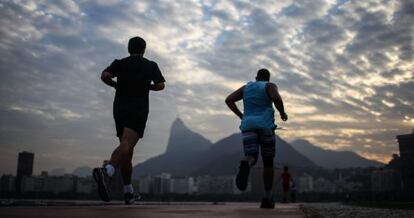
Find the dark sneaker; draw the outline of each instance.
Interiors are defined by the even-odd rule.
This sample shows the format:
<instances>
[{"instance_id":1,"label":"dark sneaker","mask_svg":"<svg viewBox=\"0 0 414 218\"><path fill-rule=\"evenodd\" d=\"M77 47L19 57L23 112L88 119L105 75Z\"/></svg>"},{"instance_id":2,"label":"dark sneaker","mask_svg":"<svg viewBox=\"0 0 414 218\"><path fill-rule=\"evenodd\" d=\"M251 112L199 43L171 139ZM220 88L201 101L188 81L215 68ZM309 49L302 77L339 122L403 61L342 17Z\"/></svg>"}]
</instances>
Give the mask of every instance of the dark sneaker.
<instances>
[{"instance_id":1,"label":"dark sneaker","mask_svg":"<svg viewBox=\"0 0 414 218\"><path fill-rule=\"evenodd\" d=\"M124 196L125 204L130 205L135 203L135 202L140 200L141 198L141 196L137 193L125 193Z\"/></svg>"},{"instance_id":2,"label":"dark sneaker","mask_svg":"<svg viewBox=\"0 0 414 218\"><path fill-rule=\"evenodd\" d=\"M94 168L93 171L93 177L96 182L98 186L98 191L99 195L102 200L107 202L111 200L110 195L110 178L107 173L105 168Z\"/></svg>"},{"instance_id":3,"label":"dark sneaker","mask_svg":"<svg viewBox=\"0 0 414 218\"><path fill-rule=\"evenodd\" d=\"M275 204L272 199L264 198L263 198L261 203L260 208L271 209L273 209L275 206Z\"/></svg>"},{"instance_id":4,"label":"dark sneaker","mask_svg":"<svg viewBox=\"0 0 414 218\"><path fill-rule=\"evenodd\" d=\"M249 172L250 170L249 162L245 160L241 161L240 162L239 171L236 178L236 186L237 186L239 190L243 191L246 190L248 183Z\"/></svg>"}]
</instances>

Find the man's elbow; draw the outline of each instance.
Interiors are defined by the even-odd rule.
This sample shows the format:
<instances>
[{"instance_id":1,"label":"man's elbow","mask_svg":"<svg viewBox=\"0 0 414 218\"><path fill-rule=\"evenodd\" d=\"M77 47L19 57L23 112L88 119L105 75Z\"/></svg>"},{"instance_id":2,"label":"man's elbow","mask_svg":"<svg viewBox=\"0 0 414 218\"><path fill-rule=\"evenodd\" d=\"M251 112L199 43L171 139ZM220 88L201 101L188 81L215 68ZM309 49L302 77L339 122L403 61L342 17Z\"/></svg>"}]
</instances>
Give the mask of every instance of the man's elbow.
<instances>
[{"instance_id":1,"label":"man's elbow","mask_svg":"<svg viewBox=\"0 0 414 218\"><path fill-rule=\"evenodd\" d=\"M107 80L112 78L111 74L105 71L104 70L101 74L101 80L105 82L106 80L107 82Z\"/></svg>"},{"instance_id":2,"label":"man's elbow","mask_svg":"<svg viewBox=\"0 0 414 218\"><path fill-rule=\"evenodd\" d=\"M230 97L229 95L227 98L226 96L225 102L228 106L229 105L233 103L233 101Z\"/></svg>"},{"instance_id":3,"label":"man's elbow","mask_svg":"<svg viewBox=\"0 0 414 218\"><path fill-rule=\"evenodd\" d=\"M163 83L159 83L154 85L153 86L152 90L155 91L160 91L165 89L165 84Z\"/></svg>"}]
</instances>

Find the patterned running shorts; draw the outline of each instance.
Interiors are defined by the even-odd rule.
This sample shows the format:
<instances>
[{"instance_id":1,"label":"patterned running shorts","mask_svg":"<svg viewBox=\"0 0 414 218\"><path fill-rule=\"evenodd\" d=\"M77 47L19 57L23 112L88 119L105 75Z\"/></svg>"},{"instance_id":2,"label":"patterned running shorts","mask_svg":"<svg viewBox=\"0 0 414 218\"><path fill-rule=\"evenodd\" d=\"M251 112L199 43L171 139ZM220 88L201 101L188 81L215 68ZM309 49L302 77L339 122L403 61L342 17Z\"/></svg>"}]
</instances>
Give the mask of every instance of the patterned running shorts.
<instances>
[{"instance_id":1,"label":"patterned running shorts","mask_svg":"<svg viewBox=\"0 0 414 218\"><path fill-rule=\"evenodd\" d=\"M254 156L257 160L257 157L259 153L259 146L261 150L261 155L263 159L269 159L269 158L273 159L275 155L275 134L273 130L271 129L259 129L255 130L243 131L242 133L244 152L245 156Z\"/></svg>"}]
</instances>

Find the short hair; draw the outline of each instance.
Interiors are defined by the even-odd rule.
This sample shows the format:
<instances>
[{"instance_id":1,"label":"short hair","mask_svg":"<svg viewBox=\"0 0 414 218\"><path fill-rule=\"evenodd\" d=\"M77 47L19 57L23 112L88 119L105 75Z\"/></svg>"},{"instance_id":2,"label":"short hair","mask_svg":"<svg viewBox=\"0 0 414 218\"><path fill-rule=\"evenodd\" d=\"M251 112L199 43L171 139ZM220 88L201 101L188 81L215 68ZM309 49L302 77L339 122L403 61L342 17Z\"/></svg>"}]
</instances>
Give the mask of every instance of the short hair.
<instances>
[{"instance_id":1,"label":"short hair","mask_svg":"<svg viewBox=\"0 0 414 218\"><path fill-rule=\"evenodd\" d=\"M288 171L288 166L284 166L284 171Z\"/></svg>"},{"instance_id":2,"label":"short hair","mask_svg":"<svg viewBox=\"0 0 414 218\"><path fill-rule=\"evenodd\" d=\"M264 68L262 69L260 69L257 73L256 80L267 81L271 80L270 79L270 74L269 70L268 70Z\"/></svg>"},{"instance_id":3,"label":"short hair","mask_svg":"<svg viewBox=\"0 0 414 218\"><path fill-rule=\"evenodd\" d=\"M145 40L142 38L137 36L130 39L128 43L128 52L131 54L143 54L145 52L146 44Z\"/></svg>"}]
</instances>

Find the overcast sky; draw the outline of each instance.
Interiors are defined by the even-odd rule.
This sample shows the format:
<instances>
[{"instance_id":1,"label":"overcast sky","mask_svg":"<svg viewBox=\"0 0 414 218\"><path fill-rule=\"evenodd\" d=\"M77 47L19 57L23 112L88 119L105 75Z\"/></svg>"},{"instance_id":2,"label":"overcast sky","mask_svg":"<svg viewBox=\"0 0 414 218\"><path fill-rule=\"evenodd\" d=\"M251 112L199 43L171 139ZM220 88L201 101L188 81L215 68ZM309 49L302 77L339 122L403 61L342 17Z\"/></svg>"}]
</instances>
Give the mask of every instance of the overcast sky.
<instances>
[{"instance_id":1,"label":"overcast sky","mask_svg":"<svg viewBox=\"0 0 414 218\"><path fill-rule=\"evenodd\" d=\"M414 82L413 78L414 66L414 5L413 1L382 0L374 1L319 0L287 1L165 1L158 0L138 1L117 0L97 1L10 1L0 0L0 161L0 173L16 173L17 152L25 150L35 152L35 173L56 168L65 168L67 173L80 166L96 166L109 156L117 142L112 115L113 90L100 81L100 72L114 60L128 55L126 45L129 38L138 35L147 41L146 57L157 62L167 81L165 91L150 94L150 115L144 139L136 147L134 162L138 163L165 151L171 123L179 116L193 130L202 134L213 142L238 131L239 120L225 106L224 99L228 94L254 78L258 68L268 68L271 73L271 80L278 85L289 117L288 123L281 123L277 114L277 122L287 130L278 132L284 140L306 139L323 148L354 151L368 158L386 161L398 150L395 135L410 133L414 125Z\"/></svg>"}]
</instances>

